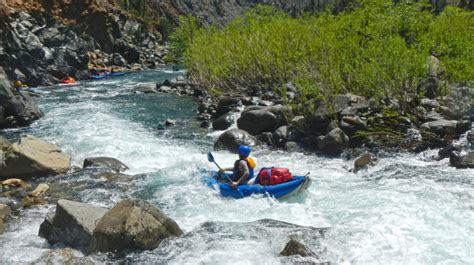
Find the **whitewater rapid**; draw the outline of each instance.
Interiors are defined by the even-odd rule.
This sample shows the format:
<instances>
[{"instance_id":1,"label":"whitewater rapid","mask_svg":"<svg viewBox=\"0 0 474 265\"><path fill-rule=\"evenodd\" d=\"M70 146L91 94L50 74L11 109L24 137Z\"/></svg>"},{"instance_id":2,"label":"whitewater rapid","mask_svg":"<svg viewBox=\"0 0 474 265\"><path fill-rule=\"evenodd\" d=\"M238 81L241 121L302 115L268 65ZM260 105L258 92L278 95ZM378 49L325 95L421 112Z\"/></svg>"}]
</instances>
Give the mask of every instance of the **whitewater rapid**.
<instances>
[{"instance_id":1,"label":"whitewater rapid","mask_svg":"<svg viewBox=\"0 0 474 265\"><path fill-rule=\"evenodd\" d=\"M46 116L28 129L8 131L7 137L14 138L27 133L55 143L72 156L72 163L80 167L84 158L94 156L106 156L115 157L129 166L128 174L143 174L125 189L88 188L79 192L82 201L109 208L125 197L145 199L159 207L179 224L188 235L180 239L172 240L156 250L130 254L112 261L181 264L280 264L288 261L278 256L289 236L275 228L255 229L242 224L268 218L304 226L328 228L323 238L308 237L304 243L310 248L322 250L320 260L340 264L474 264L474 170L459 170L449 167L447 160L435 161L429 158L437 152L433 150L416 155L400 153L380 153L378 165L355 174L347 171L351 166L351 161L308 154L273 151L263 148L254 152L258 167L269 166L288 167L296 176L311 172L312 186L304 193L284 201L279 201L269 198L253 197L237 200L221 198L218 194L201 183L202 170L216 169L206 159L206 152L212 150L213 142L220 133L203 130L195 118L198 103L195 99L168 94L135 94L132 89L139 83L158 82L176 75L172 72L142 72L121 78L82 83L72 86L40 88L38 102ZM7 233L0 236L0 263L10 264L33 262L52 249L45 240L37 236L39 227L46 214L55 205L48 205L25 211L22 217L13 222ZM226 152L215 152L214 156L220 165L232 165L236 156ZM97 263L111 262L107 255L92 255L91 259ZM176 120L176 125L166 129L161 125L167 119ZM202 226L206 221L214 224L213 230Z\"/></svg>"}]
</instances>

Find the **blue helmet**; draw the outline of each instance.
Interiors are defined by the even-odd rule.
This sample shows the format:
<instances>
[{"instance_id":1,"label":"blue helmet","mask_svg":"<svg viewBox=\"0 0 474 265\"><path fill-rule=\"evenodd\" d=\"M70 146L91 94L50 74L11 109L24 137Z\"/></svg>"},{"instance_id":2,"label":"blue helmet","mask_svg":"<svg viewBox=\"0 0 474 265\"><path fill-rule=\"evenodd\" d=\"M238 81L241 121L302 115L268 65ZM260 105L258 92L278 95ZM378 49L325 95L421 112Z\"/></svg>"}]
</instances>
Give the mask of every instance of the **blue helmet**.
<instances>
[{"instance_id":1,"label":"blue helmet","mask_svg":"<svg viewBox=\"0 0 474 265\"><path fill-rule=\"evenodd\" d=\"M239 148L239 155L241 155L245 157L248 157L251 151L251 148L248 146L244 145L240 145Z\"/></svg>"}]
</instances>

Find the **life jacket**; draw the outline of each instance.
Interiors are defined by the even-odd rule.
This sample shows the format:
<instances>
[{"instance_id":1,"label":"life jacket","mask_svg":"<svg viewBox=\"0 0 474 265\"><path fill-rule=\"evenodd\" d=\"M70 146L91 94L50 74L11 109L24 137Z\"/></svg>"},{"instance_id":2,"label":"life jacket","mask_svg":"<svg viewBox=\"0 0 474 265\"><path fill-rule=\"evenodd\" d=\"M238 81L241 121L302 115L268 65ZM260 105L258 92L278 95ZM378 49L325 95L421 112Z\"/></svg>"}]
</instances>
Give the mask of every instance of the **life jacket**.
<instances>
[{"instance_id":1,"label":"life jacket","mask_svg":"<svg viewBox=\"0 0 474 265\"><path fill-rule=\"evenodd\" d=\"M258 177L258 183L264 186L269 185L274 185L283 183L289 181L293 179L293 177L288 168L279 168L271 167L269 168L262 168L259 173L257 177Z\"/></svg>"},{"instance_id":2,"label":"life jacket","mask_svg":"<svg viewBox=\"0 0 474 265\"><path fill-rule=\"evenodd\" d=\"M239 171L239 167L238 166L240 161L243 160L246 162L249 170L250 175L249 175L247 180L245 180L245 182L254 177L254 168L256 167L256 163L255 162L251 157L248 157L244 159L239 159L235 161L234 166L234 170L232 178L233 181L237 181L242 175L242 172Z\"/></svg>"}]
</instances>

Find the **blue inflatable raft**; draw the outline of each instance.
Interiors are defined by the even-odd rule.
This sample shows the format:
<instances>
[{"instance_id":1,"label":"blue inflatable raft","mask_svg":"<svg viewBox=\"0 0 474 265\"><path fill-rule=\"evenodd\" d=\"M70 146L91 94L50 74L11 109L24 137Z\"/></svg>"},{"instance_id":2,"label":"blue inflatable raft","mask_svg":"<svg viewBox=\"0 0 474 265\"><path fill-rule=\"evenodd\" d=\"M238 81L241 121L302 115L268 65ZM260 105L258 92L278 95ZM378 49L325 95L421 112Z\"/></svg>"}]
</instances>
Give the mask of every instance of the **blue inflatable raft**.
<instances>
[{"instance_id":1,"label":"blue inflatable raft","mask_svg":"<svg viewBox=\"0 0 474 265\"><path fill-rule=\"evenodd\" d=\"M204 182L211 188L218 188L222 196L226 197L241 198L247 197L256 194L262 194L265 196L269 196L273 197L277 199L284 199L300 192L307 189L311 184L311 179L307 176L294 176L292 180L281 184L267 186L263 186L258 184L252 185L241 185L236 188L231 187L229 184L220 181L214 177L208 177L210 176L204 178Z\"/></svg>"}]
</instances>

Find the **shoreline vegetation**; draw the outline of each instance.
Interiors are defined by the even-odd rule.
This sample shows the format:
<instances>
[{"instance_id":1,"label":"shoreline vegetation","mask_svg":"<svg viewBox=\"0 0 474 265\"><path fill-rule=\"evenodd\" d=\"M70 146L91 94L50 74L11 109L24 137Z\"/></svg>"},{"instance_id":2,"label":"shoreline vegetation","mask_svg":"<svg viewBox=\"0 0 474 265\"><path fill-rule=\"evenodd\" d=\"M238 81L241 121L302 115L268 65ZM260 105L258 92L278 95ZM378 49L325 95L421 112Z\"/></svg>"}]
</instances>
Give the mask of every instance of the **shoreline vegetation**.
<instances>
[{"instance_id":1,"label":"shoreline vegetation","mask_svg":"<svg viewBox=\"0 0 474 265\"><path fill-rule=\"evenodd\" d=\"M193 79L218 94L241 87L270 88L284 96L285 92L284 83L293 82L299 89L301 102L313 98L329 98L341 93L353 93L361 96L381 98L392 97L403 103L413 95L423 93L417 90L420 82L429 75L436 76L450 84L474 80L474 15L472 11L450 6L438 14L432 13L429 5L420 3L406 4L383 0L361 1L360 5L351 7L335 15L329 11L293 17L283 11L266 6L257 6L221 29L215 26L202 27L196 18L189 16L181 17L181 24L172 35L169 60L183 63ZM431 56L440 61L437 65L427 62Z\"/></svg>"}]
</instances>

